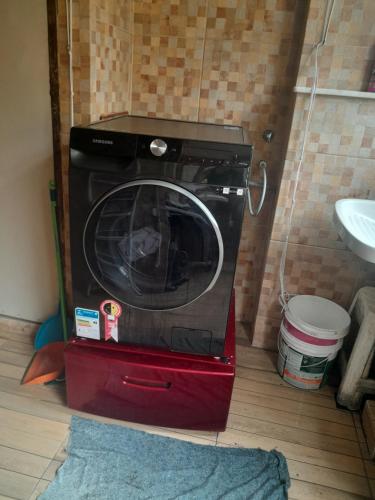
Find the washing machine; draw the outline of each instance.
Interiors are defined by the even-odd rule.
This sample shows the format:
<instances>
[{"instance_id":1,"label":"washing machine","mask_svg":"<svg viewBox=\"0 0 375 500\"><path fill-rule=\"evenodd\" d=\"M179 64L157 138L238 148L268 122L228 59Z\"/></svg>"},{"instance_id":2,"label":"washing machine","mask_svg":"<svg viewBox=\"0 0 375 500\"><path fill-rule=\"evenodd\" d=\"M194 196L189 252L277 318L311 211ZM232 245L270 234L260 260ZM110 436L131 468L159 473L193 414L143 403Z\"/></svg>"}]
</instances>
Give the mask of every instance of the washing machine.
<instances>
[{"instance_id":1,"label":"washing machine","mask_svg":"<svg viewBox=\"0 0 375 500\"><path fill-rule=\"evenodd\" d=\"M72 281L76 338L104 344L138 346L205 356L225 357L225 340L244 210L248 171L253 150L242 128L238 127L128 116L122 116L83 127L72 127L70 139L70 218Z\"/></svg>"}]
</instances>

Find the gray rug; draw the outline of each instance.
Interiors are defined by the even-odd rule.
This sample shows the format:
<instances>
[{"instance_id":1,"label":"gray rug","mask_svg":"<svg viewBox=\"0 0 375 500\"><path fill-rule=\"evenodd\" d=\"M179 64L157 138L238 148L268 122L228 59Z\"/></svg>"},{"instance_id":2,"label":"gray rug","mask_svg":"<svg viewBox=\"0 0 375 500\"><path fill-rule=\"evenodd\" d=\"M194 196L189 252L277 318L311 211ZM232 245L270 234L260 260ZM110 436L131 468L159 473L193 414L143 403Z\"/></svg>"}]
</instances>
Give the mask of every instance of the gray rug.
<instances>
[{"instance_id":1,"label":"gray rug","mask_svg":"<svg viewBox=\"0 0 375 500\"><path fill-rule=\"evenodd\" d=\"M287 490L290 483L285 457L276 451L269 452L258 449L244 449L198 445L187 442L150 434L115 425L108 425L77 417L72 417L70 442L68 448L68 458L58 472L54 481L40 498L46 500L106 499L110 500L135 499L180 500L251 499L278 500L287 498Z\"/></svg>"}]
</instances>

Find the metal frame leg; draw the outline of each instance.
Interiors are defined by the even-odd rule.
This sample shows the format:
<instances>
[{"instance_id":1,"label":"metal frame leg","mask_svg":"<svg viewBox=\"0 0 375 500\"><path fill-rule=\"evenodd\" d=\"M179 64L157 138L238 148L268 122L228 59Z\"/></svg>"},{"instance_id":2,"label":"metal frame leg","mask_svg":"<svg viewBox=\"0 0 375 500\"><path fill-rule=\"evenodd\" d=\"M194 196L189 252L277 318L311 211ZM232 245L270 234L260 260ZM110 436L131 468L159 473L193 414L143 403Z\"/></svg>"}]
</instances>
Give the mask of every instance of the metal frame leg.
<instances>
[{"instance_id":1,"label":"metal frame leg","mask_svg":"<svg viewBox=\"0 0 375 500\"><path fill-rule=\"evenodd\" d=\"M346 370L340 385L337 398L339 404L351 410L357 410L360 406L364 392L359 387L359 383L364 373L369 358L372 354L375 338L374 328L371 328L371 316L365 318L361 325L351 354L347 364Z\"/></svg>"}]
</instances>

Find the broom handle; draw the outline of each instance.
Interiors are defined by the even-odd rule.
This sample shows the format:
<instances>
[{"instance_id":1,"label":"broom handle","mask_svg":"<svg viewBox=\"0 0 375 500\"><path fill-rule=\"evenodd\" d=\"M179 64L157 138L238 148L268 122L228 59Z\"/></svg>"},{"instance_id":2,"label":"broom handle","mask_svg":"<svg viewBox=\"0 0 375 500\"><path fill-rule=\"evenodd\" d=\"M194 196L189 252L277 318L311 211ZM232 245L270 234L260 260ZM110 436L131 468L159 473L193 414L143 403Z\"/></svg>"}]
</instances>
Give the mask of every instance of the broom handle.
<instances>
[{"instance_id":1,"label":"broom handle","mask_svg":"<svg viewBox=\"0 0 375 500\"><path fill-rule=\"evenodd\" d=\"M66 343L68 340L68 331L66 309L65 293L64 284L61 254L59 239L59 234L58 230L56 208L57 210L56 193L56 186L54 181L50 181L49 186L51 209L51 214L55 247L56 263L58 282L60 305L60 310L62 321L63 332L64 342Z\"/></svg>"}]
</instances>

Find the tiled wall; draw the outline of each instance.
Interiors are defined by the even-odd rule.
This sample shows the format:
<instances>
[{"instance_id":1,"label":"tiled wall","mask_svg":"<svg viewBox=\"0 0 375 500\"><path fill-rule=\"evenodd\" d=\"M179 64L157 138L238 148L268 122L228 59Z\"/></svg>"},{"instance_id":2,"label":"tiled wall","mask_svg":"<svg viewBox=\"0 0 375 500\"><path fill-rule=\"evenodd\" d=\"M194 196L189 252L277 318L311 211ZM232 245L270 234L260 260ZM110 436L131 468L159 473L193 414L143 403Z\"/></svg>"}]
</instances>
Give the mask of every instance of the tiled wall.
<instances>
[{"instance_id":1,"label":"tiled wall","mask_svg":"<svg viewBox=\"0 0 375 500\"><path fill-rule=\"evenodd\" d=\"M121 111L129 111L131 106L131 73L133 13L131 0L73 0L72 23L73 82L74 92L74 123L78 125L98 120L101 116ZM68 302L71 302L70 245L69 235L68 150L70 123L69 94L69 72L67 46L66 13L66 5L64 0L57 0L58 74L59 78L60 98L61 153L63 176L63 196L65 217L60 222L60 227L63 238L65 276Z\"/></svg>"},{"instance_id":2,"label":"tiled wall","mask_svg":"<svg viewBox=\"0 0 375 500\"><path fill-rule=\"evenodd\" d=\"M184 0L176 1L148 0L144 1L134 0L134 38L132 112L134 114L193 121L197 120L206 23L207 0Z\"/></svg>"},{"instance_id":3,"label":"tiled wall","mask_svg":"<svg viewBox=\"0 0 375 500\"><path fill-rule=\"evenodd\" d=\"M90 47L92 60L91 65L91 90L90 95L91 113L90 120L97 120L103 115L130 110L131 102L131 71L133 15L132 10L132 3L128 0L90 0L91 6L91 36Z\"/></svg>"},{"instance_id":4,"label":"tiled wall","mask_svg":"<svg viewBox=\"0 0 375 500\"><path fill-rule=\"evenodd\" d=\"M134 1L134 52L132 82L132 114L224 124L241 125L247 129L255 147L254 162L254 176L258 175L257 166L260 159L266 159L269 164L270 187L268 191L266 206L259 218L245 217L235 282L237 297L236 318L253 324L258 301L265 255L269 237L276 189L282 164L283 149L293 95L291 91L296 75L298 57L304 25L306 2L298 0L198 0L166 2L162 0ZM270 146L263 141L262 133L267 127L275 131L275 140Z\"/></svg>"},{"instance_id":5,"label":"tiled wall","mask_svg":"<svg viewBox=\"0 0 375 500\"><path fill-rule=\"evenodd\" d=\"M75 33L73 50L75 54L75 115L77 124L96 119L101 115L119 111L128 111L134 114L186 120L242 125L248 130L255 148L253 167L254 178L258 175L257 165L260 159L267 159L270 184L264 209L258 219L246 216L242 236L235 284L237 292L237 317L241 320L254 323L275 201L284 156L293 100L292 87L295 81L300 50L305 24L307 0L74 0L76 4L74 17ZM66 99L66 52L63 29L60 29L60 45L62 72L60 85L63 92L62 99ZM262 138L262 133L267 127L275 132L273 144L266 144ZM61 12L60 24L63 28L65 8L63 0L59 0ZM70 262L66 253L67 270ZM67 224L64 237L68 239ZM63 120L68 120L64 111Z\"/></svg>"},{"instance_id":6,"label":"tiled wall","mask_svg":"<svg viewBox=\"0 0 375 500\"><path fill-rule=\"evenodd\" d=\"M375 58L374 47L374 0L336 0L335 6L329 30L328 43L322 48L319 59L320 87L325 88L330 88L352 90L367 90L368 78ZM313 68L311 62L311 50L313 45L320 37L322 25L322 17L327 4L326 0L311 0L308 22L299 74L297 84L303 86L312 84Z\"/></svg>"},{"instance_id":7,"label":"tiled wall","mask_svg":"<svg viewBox=\"0 0 375 500\"><path fill-rule=\"evenodd\" d=\"M338 238L332 222L334 204L337 199L348 197L375 198L375 101L327 96L317 96L306 146L306 152L302 168L287 255L286 283L289 293L315 294L331 299L344 306L348 306L357 288L367 282L373 282L375 277L375 266L366 263L346 249ZM371 0L337 0L327 41L319 59L320 69L319 87L358 90L365 90L369 75L369 68L374 61L375 29L375 2ZM299 94L296 100L291 131L267 258L253 342L257 346L275 349L280 317L278 272L281 252L286 233L286 223L289 213L304 125L307 113L308 99L307 95ZM306 33L298 80L299 85L311 85L312 69L311 47L320 37L326 1L322 0L311 0Z\"/></svg>"}]
</instances>

